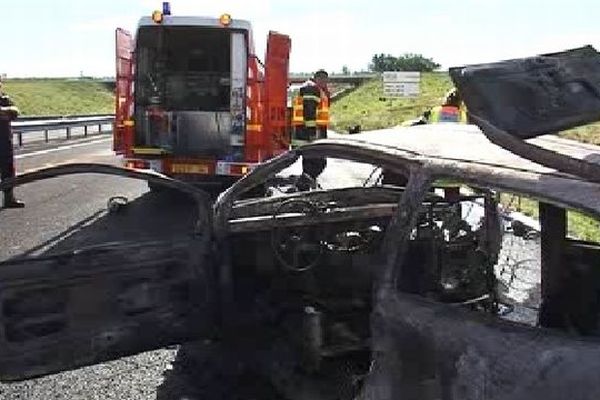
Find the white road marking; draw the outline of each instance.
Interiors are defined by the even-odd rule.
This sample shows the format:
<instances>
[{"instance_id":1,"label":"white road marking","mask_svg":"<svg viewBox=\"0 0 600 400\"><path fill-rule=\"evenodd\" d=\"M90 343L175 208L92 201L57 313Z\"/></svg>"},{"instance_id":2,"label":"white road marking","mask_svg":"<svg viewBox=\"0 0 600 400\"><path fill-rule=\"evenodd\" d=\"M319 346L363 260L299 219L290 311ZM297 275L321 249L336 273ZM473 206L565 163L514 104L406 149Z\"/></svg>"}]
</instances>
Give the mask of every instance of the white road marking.
<instances>
[{"instance_id":1,"label":"white road marking","mask_svg":"<svg viewBox=\"0 0 600 400\"><path fill-rule=\"evenodd\" d=\"M60 151L68 150L76 148L94 145L96 144L108 142L112 140L112 136L111 138L105 138L88 142L62 146L54 148L36 151L30 153L20 154L15 156L15 159L21 159L26 158L48 154Z\"/></svg>"}]
</instances>

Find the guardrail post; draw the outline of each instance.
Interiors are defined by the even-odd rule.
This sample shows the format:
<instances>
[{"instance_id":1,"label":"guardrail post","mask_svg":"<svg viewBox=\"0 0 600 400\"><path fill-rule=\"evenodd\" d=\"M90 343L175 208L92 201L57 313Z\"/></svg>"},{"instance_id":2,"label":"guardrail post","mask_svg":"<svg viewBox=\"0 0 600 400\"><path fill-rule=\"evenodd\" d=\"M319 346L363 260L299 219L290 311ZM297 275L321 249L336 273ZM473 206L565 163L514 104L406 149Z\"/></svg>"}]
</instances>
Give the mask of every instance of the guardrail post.
<instances>
[{"instance_id":1,"label":"guardrail post","mask_svg":"<svg viewBox=\"0 0 600 400\"><path fill-rule=\"evenodd\" d=\"M22 147L23 145L22 132L19 131L18 134L18 139L19 147Z\"/></svg>"},{"instance_id":2,"label":"guardrail post","mask_svg":"<svg viewBox=\"0 0 600 400\"><path fill-rule=\"evenodd\" d=\"M49 133L48 129L45 129L44 132L44 138L46 143L50 142L49 141Z\"/></svg>"},{"instance_id":3,"label":"guardrail post","mask_svg":"<svg viewBox=\"0 0 600 400\"><path fill-rule=\"evenodd\" d=\"M67 139L71 139L71 129L72 128L68 127L66 129L66 135Z\"/></svg>"},{"instance_id":4,"label":"guardrail post","mask_svg":"<svg viewBox=\"0 0 600 400\"><path fill-rule=\"evenodd\" d=\"M98 127L98 133L101 134L102 134L102 124L99 124Z\"/></svg>"},{"instance_id":5,"label":"guardrail post","mask_svg":"<svg viewBox=\"0 0 600 400\"><path fill-rule=\"evenodd\" d=\"M84 125L84 136L86 136L87 138L88 134L88 126L86 125Z\"/></svg>"}]
</instances>

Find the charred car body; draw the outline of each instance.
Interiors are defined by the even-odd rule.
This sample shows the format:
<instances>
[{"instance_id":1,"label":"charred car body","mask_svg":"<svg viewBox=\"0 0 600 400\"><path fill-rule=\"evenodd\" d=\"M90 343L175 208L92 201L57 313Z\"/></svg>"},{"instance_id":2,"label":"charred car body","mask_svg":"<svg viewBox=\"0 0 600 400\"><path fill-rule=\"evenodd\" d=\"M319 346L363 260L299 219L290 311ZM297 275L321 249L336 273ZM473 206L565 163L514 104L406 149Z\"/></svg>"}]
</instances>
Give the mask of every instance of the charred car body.
<instances>
[{"instance_id":1,"label":"charred car body","mask_svg":"<svg viewBox=\"0 0 600 400\"><path fill-rule=\"evenodd\" d=\"M0 188L70 173L106 173L132 177L182 190L192 197L199 216L192 233L163 240L105 244L46 257L16 259L0 264L1 299L0 376L4 381L18 380L69 369L193 339L221 341L237 349L237 356L271 379L286 398L467 399L595 398L598 388L597 370L600 346L596 338L600 308L597 273L599 244L575 239L567 234L567 210L581 211L597 221L600 217L600 184L520 157L492 143L476 126L440 125L393 129L332 138L307 145L263 163L220 195L212 207L202 190L165 177L112 167L92 165L71 165L30 173L0 184ZM354 174L364 185L291 193L281 188L286 169L301 157L329 157L334 168ZM550 136L531 139L527 144L595 168L600 148ZM514 216L503 209L499 193L511 193L532 198L539 209L540 226L519 234ZM404 177L405 185L389 186L378 184L380 170ZM270 198L242 199L244 194L265 183L272 188Z\"/></svg>"}]
</instances>

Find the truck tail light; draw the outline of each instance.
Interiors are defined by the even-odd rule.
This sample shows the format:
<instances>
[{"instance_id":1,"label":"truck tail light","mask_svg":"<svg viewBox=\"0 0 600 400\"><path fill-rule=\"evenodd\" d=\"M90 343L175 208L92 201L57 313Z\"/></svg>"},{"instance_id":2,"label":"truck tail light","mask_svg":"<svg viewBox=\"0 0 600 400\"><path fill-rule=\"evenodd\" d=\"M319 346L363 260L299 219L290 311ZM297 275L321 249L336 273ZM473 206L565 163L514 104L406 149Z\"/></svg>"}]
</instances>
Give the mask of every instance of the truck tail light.
<instances>
[{"instance_id":1,"label":"truck tail light","mask_svg":"<svg viewBox=\"0 0 600 400\"><path fill-rule=\"evenodd\" d=\"M216 172L218 175L241 176L245 175L253 169L253 165L244 164L238 163L234 163L219 161L217 164Z\"/></svg>"},{"instance_id":2,"label":"truck tail light","mask_svg":"<svg viewBox=\"0 0 600 400\"><path fill-rule=\"evenodd\" d=\"M127 160L126 163L126 168L135 169L148 169L149 167L149 163L143 160Z\"/></svg>"}]
</instances>

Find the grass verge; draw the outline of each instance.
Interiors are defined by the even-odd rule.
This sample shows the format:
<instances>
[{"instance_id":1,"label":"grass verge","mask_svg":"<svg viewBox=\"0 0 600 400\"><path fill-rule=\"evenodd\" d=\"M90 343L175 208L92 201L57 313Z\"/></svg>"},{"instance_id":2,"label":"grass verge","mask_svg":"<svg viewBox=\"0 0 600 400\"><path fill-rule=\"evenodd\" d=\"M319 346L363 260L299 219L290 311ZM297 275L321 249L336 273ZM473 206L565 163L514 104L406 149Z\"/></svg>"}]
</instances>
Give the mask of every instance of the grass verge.
<instances>
[{"instance_id":1,"label":"grass verge","mask_svg":"<svg viewBox=\"0 0 600 400\"><path fill-rule=\"evenodd\" d=\"M58 115L114 113L114 95L112 87L108 84L97 80L88 79L10 79L3 83L3 89L12 99L23 115Z\"/></svg>"}]
</instances>

